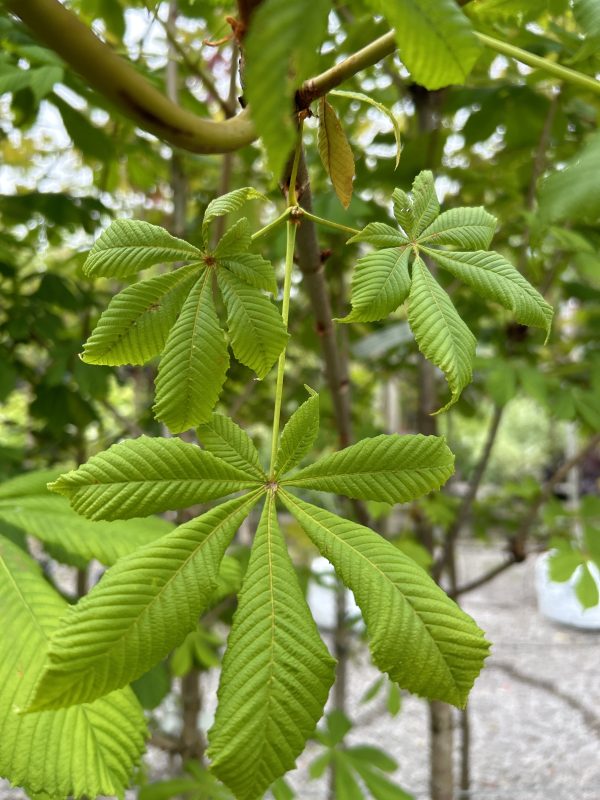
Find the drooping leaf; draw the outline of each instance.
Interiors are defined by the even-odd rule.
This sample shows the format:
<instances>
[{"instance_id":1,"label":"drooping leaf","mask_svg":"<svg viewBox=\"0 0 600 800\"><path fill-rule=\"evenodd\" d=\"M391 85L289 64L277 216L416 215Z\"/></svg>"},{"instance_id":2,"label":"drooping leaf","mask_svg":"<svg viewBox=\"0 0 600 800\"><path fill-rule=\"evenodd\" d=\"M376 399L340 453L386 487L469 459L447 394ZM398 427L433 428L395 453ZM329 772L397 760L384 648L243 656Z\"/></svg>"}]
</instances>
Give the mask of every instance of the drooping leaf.
<instances>
[{"instance_id":1,"label":"drooping leaf","mask_svg":"<svg viewBox=\"0 0 600 800\"><path fill-rule=\"evenodd\" d=\"M217 279L227 310L227 322L233 350L238 360L253 369L261 379L265 377L277 359L289 338L281 317L276 308L260 291L236 278L233 274L219 269Z\"/></svg>"},{"instance_id":2,"label":"drooping leaf","mask_svg":"<svg viewBox=\"0 0 600 800\"><path fill-rule=\"evenodd\" d=\"M489 646L479 628L416 563L370 529L339 517L280 490L281 499L319 550L333 565L345 585L352 590L366 622L372 656L376 665L403 688L430 699L439 699L462 708L488 653Z\"/></svg>"},{"instance_id":3,"label":"drooping leaf","mask_svg":"<svg viewBox=\"0 0 600 800\"><path fill-rule=\"evenodd\" d=\"M411 73L413 80L430 90L464 82L480 54L481 48L469 21L453 0L369 0L372 6L386 17L391 27L395 29L401 59Z\"/></svg>"},{"instance_id":4,"label":"drooping leaf","mask_svg":"<svg viewBox=\"0 0 600 800\"><path fill-rule=\"evenodd\" d=\"M432 246L445 245L456 246L464 250L488 250L496 228L497 220L482 207L453 208L440 214L419 236L419 243L425 246Z\"/></svg>"},{"instance_id":5,"label":"drooping leaf","mask_svg":"<svg viewBox=\"0 0 600 800\"><path fill-rule=\"evenodd\" d=\"M336 493L355 498L395 503L408 502L430 491L439 489L453 473L454 458L443 437L416 435L383 435L364 439L357 443L330 455L324 456L291 477L281 481L281 485L289 485Z\"/></svg>"},{"instance_id":6,"label":"drooping leaf","mask_svg":"<svg viewBox=\"0 0 600 800\"><path fill-rule=\"evenodd\" d=\"M209 734L210 747L209 752L214 773L233 791L238 800L251 800L262 795L272 782L293 767L322 713L334 676L334 662L320 638L300 587L277 523L274 496L270 493L267 497L255 539L223 663L215 723Z\"/></svg>"},{"instance_id":7,"label":"drooping leaf","mask_svg":"<svg viewBox=\"0 0 600 800\"><path fill-rule=\"evenodd\" d=\"M211 453L256 480L265 480L266 476L261 466L259 456L255 446L245 431L233 422L231 418L214 412L209 420L198 428L197 433L200 443Z\"/></svg>"},{"instance_id":8,"label":"drooping leaf","mask_svg":"<svg viewBox=\"0 0 600 800\"><path fill-rule=\"evenodd\" d=\"M2 729L0 740L0 774L32 795L41 794L52 797L95 797L99 795L122 796L144 748L145 726L142 710L129 687L91 704L68 709L23 716L16 712L25 705L42 669L44 648L68 605L44 578L37 563L11 543L0 537L0 612L3 622L3 634L0 640L0 722Z\"/></svg>"},{"instance_id":9,"label":"drooping leaf","mask_svg":"<svg viewBox=\"0 0 600 800\"><path fill-rule=\"evenodd\" d=\"M205 244L208 245L209 238L208 233L210 223L219 216L223 216L233 212L239 209L247 202L251 200L259 200L268 201L267 197L257 190L251 187L243 187L216 198L209 203L204 214L202 229L203 237Z\"/></svg>"},{"instance_id":10,"label":"drooping leaf","mask_svg":"<svg viewBox=\"0 0 600 800\"><path fill-rule=\"evenodd\" d=\"M385 223L376 222L370 223L361 231L348 240L348 244L358 242L365 242L371 244L377 248L387 248L400 247L409 243L408 238L400 231Z\"/></svg>"},{"instance_id":11,"label":"drooping leaf","mask_svg":"<svg viewBox=\"0 0 600 800\"><path fill-rule=\"evenodd\" d=\"M281 175L285 162L294 146L296 131L293 124L294 92L304 79L309 78L318 62L317 54L327 32L327 22L330 4L324 0L296 0L292 4L286 0L265 0L256 9L252 16L250 28L245 41L246 68L245 73L246 93L253 119L267 152L270 167L278 179Z\"/></svg>"},{"instance_id":12,"label":"drooping leaf","mask_svg":"<svg viewBox=\"0 0 600 800\"><path fill-rule=\"evenodd\" d=\"M383 319L399 307L406 299L410 290L409 262L411 251L408 247L396 248L377 250L359 259L353 273L351 298L352 310L346 317L338 321L346 323L355 322L365 322Z\"/></svg>"},{"instance_id":13,"label":"drooping leaf","mask_svg":"<svg viewBox=\"0 0 600 800\"><path fill-rule=\"evenodd\" d=\"M194 246L173 236L161 227L142 221L122 219L114 222L104 231L88 254L83 270L87 276L123 278L159 263L198 260L203 254Z\"/></svg>"},{"instance_id":14,"label":"drooping leaf","mask_svg":"<svg viewBox=\"0 0 600 800\"><path fill-rule=\"evenodd\" d=\"M391 122L396 144L396 155L395 166L397 167L399 163L402 149L401 138L401 131L400 124L397 118L390 109L375 100L371 97L362 93L343 90L332 90L329 95L345 97L356 100L360 102L365 102L369 104L385 115Z\"/></svg>"},{"instance_id":15,"label":"drooping leaf","mask_svg":"<svg viewBox=\"0 0 600 800\"><path fill-rule=\"evenodd\" d=\"M283 475L299 463L312 447L319 431L319 395L311 390L311 395L292 415L283 430L276 458L274 470L276 478Z\"/></svg>"},{"instance_id":16,"label":"drooping leaf","mask_svg":"<svg viewBox=\"0 0 600 800\"><path fill-rule=\"evenodd\" d=\"M166 438L142 436L136 439L121 442L98 454L76 469L63 475L48 487L53 491L68 497L73 508L80 514L91 519L126 519L189 506L255 486L258 480L207 451L176 437Z\"/></svg>"},{"instance_id":17,"label":"drooping leaf","mask_svg":"<svg viewBox=\"0 0 600 800\"><path fill-rule=\"evenodd\" d=\"M199 276L199 267L192 265L136 283L126 288L113 298L84 346L82 360L90 364L116 365L129 364L142 364L162 352L169 333L192 286Z\"/></svg>"},{"instance_id":18,"label":"drooping leaf","mask_svg":"<svg viewBox=\"0 0 600 800\"><path fill-rule=\"evenodd\" d=\"M218 584L219 567L224 554L239 526L261 493L257 492L219 505L153 543L120 560L106 572L98 584L74 606L69 608L50 643L43 672L30 704L29 711L63 707L91 701L127 684L143 674L181 642L196 623Z\"/></svg>"},{"instance_id":19,"label":"drooping leaf","mask_svg":"<svg viewBox=\"0 0 600 800\"><path fill-rule=\"evenodd\" d=\"M419 348L425 357L443 371L451 391L451 400L439 411L445 411L458 400L463 389L471 381L476 342L474 336L458 314L448 295L435 280L421 259L417 257L413 264L412 280L408 306L408 320Z\"/></svg>"},{"instance_id":20,"label":"drooping leaf","mask_svg":"<svg viewBox=\"0 0 600 800\"><path fill-rule=\"evenodd\" d=\"M445 252L427 248L423 248L439 265L469 285L479 294L502 305L513 312L516 320L521 324L540 327L549 335L553 314L553 309L536 290L527 282L513 265L497 253L484 251L464 252Z\"/></svg>"},{"instance_id":21,"label":"drooping leaf","mask_svg":"<svg viewBox=\"0 0 600 800\"><path fill-rule=\"evenodd\" d=\"M207 269L193 289L185 302L179 318L169 334L156 378L156 399L154 410L156 418L166 424L172 432L179 433L208 420L221 392L229 364L227 345L216 314L212 292L212 271Z\"/></svg>"},{"instance_id":22,"label":"drooping leaf","mask_svg":"<svg viewBox=\"0 0 600 800\"><path fill-rule=\"evenodd\" d=\"M322 163L330 178L336 194L344 208L348 208L352 197L353 181L355 174L354 157L340 121L335 110L328 102L325 97L321 97L319 103L319 114L318 147Z\"/></svg>"}]
</instances>

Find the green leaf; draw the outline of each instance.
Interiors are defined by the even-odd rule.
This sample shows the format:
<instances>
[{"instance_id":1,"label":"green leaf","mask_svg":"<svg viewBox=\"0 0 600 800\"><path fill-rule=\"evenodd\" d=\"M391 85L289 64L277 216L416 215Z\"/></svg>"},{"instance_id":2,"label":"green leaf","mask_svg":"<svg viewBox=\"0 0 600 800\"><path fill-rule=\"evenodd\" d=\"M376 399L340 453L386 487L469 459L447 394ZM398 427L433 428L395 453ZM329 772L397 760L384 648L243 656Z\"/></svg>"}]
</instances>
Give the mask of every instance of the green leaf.
<instances>
[{"instance_id":1,"label":"green leaf","mask_svg":"<svg viewBox=\"0 0 600 800\"><path fill-rule=\"evenodd\" d=\"M392 194L394 215L403 232L407 235L406 242L412 236L411 232L414 227L414 215L411 200L406 192L396 187Z\"/></svg>"},{"instance_id":2,"label":"green leaf","mask_svg":"<svg viewBox=\"0 0 600 800\"><path fill-rule=\"evenodd\" d=\"M360 258L353 273L351 298L352 312L338 321L346 323L357 322L368 322L383 319L398 308L406 299L410 290L409 260L412 250L405 248L381 249Z\"/></svg>"},{"instance_id":3,"label":"green leaf","mask_svg":"<svg viewBox=\"0 0 600 800\"><path fill-rule=\"evenodd\" d=\"M445 411L458 400L463 389L471 381L476 342L474 336L458 314L448 295L435 280L421 259L417 257L413 263L412 281L408 306L408 320L419 348L425 357L443 371L451 391L451 400L439 411Z\"/></svg>"},{"instance_id":4,"label":"green leaf","mask_svg":"<svg viewBox=\"0 0 600 800\"><path fill-rule=\"evenodd\" d=\"M218 260L226 258L248 249L252 242L249 221L245 218L241 218L226 231L219 241L214 251L214 255Z\"/></svg>"},{"instance_id":5,"label":"green leaf","mask_svg":"<svg viewBox=\"0 0 600 800\"><path fill-rule=\"evenodd\" d=\"M261 256L257 254L248 252L239 252L219 261L219 266L224 267L232 272L239 278L252 286L259 289L263 289L273 294L277 294L277 286L275 274L272 264Z\"/></svg>"},{"instance_id":6,"label":"green leaf","mask_svg":"<svg viewBox=\"0 0 600 800\"><path fill-rule=\"evenodd\" d=\"M242 522L261 493L256 492L219 505L153 543L120 560L106 572L98 584L74 606L70 606L50 643L45 666L28 711L56 708L89 702L127 684L140 676L177 646L196 625L198 617L207 606L218 583L219 567L225 551Z\"/></svg>"},{"instance_id":7,"label":"green leaf","mask_svg":"<svg viewBox=\"0 0 600 800\"><path fill-rule=\"evenodd\" d=\"M190 293L179 317L168 337L156 379L156 402L153 410L157 419L164 422L174 434L184 431L208 420L221 392L229 364L227 345L216 314L212 291L212 270L207 269Z\"/></svg>"},{"instance_id":8,"label":"green leaf","mask_svg":"<svg viewBox=\"0 0 600 800\"><path fill-rule=\"evenodd\" d=\"M364 241L372 245L377 248L387 248L400 247L409 243L409 239L398 230L385 223L376 222L370 223L361 231L348 240L347 244Z\"/></svg>"},{"instance_id":9,"label":"green leaf","mask_svg":"<svg viewBox=\"0 0 600 800\"><path fill-rule=\"evenodd\" d=\"M596 0L573 0L573 12L576 20L580 28L586 37L600 37L600 3Z\"/></svg>"},{"instance_id":10,"label":"green leaf","mask_svg":"<svg viewBox=\"0 0 600 800\"><path fill-rule=\"evenodd\" d=\"M362 93L343 90L332 90L329 94L335 96L345 97L369 104L385 115L391 122L396 143L396 155L395 168L399 163L402 149L401 138L401 131L400 124L397 117L384 105L376 101L368 95Z\"/></svg>"},{"instance_id":11,"label":"green leaf","mask_svg":"<svg viewBox=\"0 0 600 800\"><path fill-rule=\"evenodd\" d=\"M416 238L420 237L423 232L432 224L440 212L439 202L437 197L433 175L430 171L422 171L416 177L412 184L411 197L411 202L413 214L412 227L410 233Z\"/></svg>"},{"instance_id":12,"label":"green leaf","mask_svg":"<svg viewBox=\"0 0 600 800\"><path fill-rule=\"evenodd\" d=\"M486 298L497 302L512 311L518 323L542 328L549 336L553 313L553 309L536 290L527 282L513 265L497 253L479 250L472 252L444 252L427 248L423 248L439 265L472 287L477 293Z\"/></svg>"},{"instance_id":13,"label":"green leaf","mask_svg":"<svg viewBox=\"0 0 600 800\"><path fill-rule=\"evenodd\" d=\"M288 335L282 319L275 306L256 289L237 279L233 274L219 269L217 279L227 310L228 329L233 350L239 361L253 369L261 379L267 375L287 342Z\"/></svg>"},{"instance_id":14,"label":"green leaf","mask_svg":"<svg viewBox=\"0 0 600 800\"><path fill-rule=\"evenodd\" d=\"M324 96L319 99L319 114L318 147L322 163L329 176L337 196L344 208L348 208L352 197L355 168L353 154L339 119L334 109L328 102Z\"/></svg>"},{"instance_id":15,"label":"green leaf","mask_svg":"<svg viewBox=\"0 0 600 800\"><path fill-rule=\"evenodd\" d=\"M281 499L319 550L333 565L344 584L352 590L365 619L373 659L376 665L402 687L418 695L464 707L470 690L490 649L481 631L470 617L461 610L425 572L390 543L369 529L293 497L288 492L279 490Z\"/></svg>"},{"instance_id":16,"label":"green leaf","mask_svg":"<svg viewBox=\"0 0 600 800\"><path fill-rule=\"evenodd\" d=\"M276 478L284 474L297 465L312 448L319 431L319 395L309 389L311 395L293 414L283 429L274 468Z\"/></svg>"},{"instance_id":17,"label":"green leaf","mask_svg":"<svg viewBox=\"0 0 600 800\"><path fill-rule=\"evenodd\" d=\"M42 793L54 797L95 797L99 795L122 796L144 749L145 725L142 711L131 690L127 688L91 704L70 709L22 716L17 712L26 702L42 668L44 650L67 604L50 585L35 562L10 542L0 537L0 607L3 624L3 635L0 639L0 723L2 730L0 741L0 774L32 795Z\"/></svg>"},{"instance_id":18,"label":"green leaf","mask_svg":"<svg viewBox=\"0 0 600 800\"><path fill-rule=\"evenodd\" d=\"M209 203L204 214L202 229L203 240L208 246L209 238L209 227L211 222L218 217L226 215L240 209L245 203L251 200L260 200L268 202L268 198L262 193L251 187L243 187L216 198Z\"/></svg>"},{"instance_id":19,"label":"green leaf","mask_svg":"<svg viewBox=\"0 0 600 800\"><path fill-rule=\"evenodd\" d=\"M552 553L548 561L549 567L549 573L551 580L560 583L564 582L570 579L575 571L582 563L582 558L581 553L571 549L559 551Z\"/></svg>"},{"instance_id":20,"label":"green leaf","mask_svg":"<svg viewBox=\"0 0 600 800\"><path fill-rule=\"evenodd\" d=\"M576 222L586 221L596 224L600 215L600 183L595 179L600 170L600 134L597 133L591 137L583 148L562 170L554 172L546 179L542 181L539 187L539 212L544 221L572 220Z\"/></svg>"},{"instance_id":21,"label":"green leaf","mask_svg":"<svg viewBox=\"0 0 600 800\"><path fill-rule=\"evenodd\" d=\"M487 250L492 240L498 220L481 207L469 207L467 208L455 208L444 212L427 227L419 237L419 244L432 246L445 245L457 246L465 250Z\"/></svg>"},{"instance_id":22,"label":"green leaf","mask_svg":"<svg viewBox=\"0 0 600 800\"><path fill-rule=\"evenodd\" d=\"M364 439L353 445L318 460L289 478L281 481L281 485L290 485L335 493L358 499L374 500L392 503L404 503L437 489L445 483L454 471L454 458L443 437L416 435L383 435Z\"/></svg>"},{"instance_id":23,"label":"green leaf","mask_svg":"<svg viewBox=\"0 0 600 800\"><path fill-rule=\"evenodd\" d=\"M548 10L548 0L527 0L526 4L521 0L478 0L478 2L470 4L467 9L467 13L483 20L492 22L500 20L505 20L516 19L520 20L534 18Z\"/></svg>"},{"instance_id":24,"label":"green leaf","mask_svg":"<svg viewBox=\"0 0 600 800\"><path fill-rule=\"evenodd\" d=\"M77 469L67 473L49 486L51 490L68 497L73 508L81 515L91 519L127 519L133 517L141 517L171 509L183 508L255 486L259 480L195 445L187 443L178 438L155 438L143 436L136 439L121 442L96 455Z\"/></svg>"},{"instance_id":25,"label":"green leaf","mask_svg":"<svg viewBox=\"0 0 600 800\"><path fill-rule=\"evenodd\" d=\"M107 365L142 364L162 352L170 331L192 286L199 276L199 267L192 265L136 283L124 289L112 299L86 343L81 358L86 363Z\"/></svg>"},{"instance_id":26,"label":"green leaf","mask_svg":"<svg viewBox=\"0 0 600 800\"><path fill-rule=\"evenodd\" d=\"M334 676L334 662L320 638L300 587L277 522L274 496L268 493L252 549L249 563L223 662L215 723L209 734L212 770L234 793L238 800L253 800L262 795L272 782L293 767L322 713Z\"/></svg>"},{"instance_id":27,"label":"green leaf","mask_svg":"<svg viewBox=\"0 0 600 800\"><path fill-rule=\"evenodd\" d=\"M103 232L90 251L83 267L84 273L89 276L122 278L159 263L198 260L203 256L197 248L186 242L173 236L161 227L142 221L122 219L114 222Z\"/></svg>"},{"instance_id":28,"label":"green leaf","mask_svg":"<svg viewBox=\"0 0 600 800\"><path fill-rule=\"evenodd\" d=\"M481 48L469 21L453 0L371 0L371 5L386 17L391 27L395 29L401 59L411 73L413 81L431 90L454 84L463 84L479 56Z\"/></svg>"},{"instance_id":29,"label":"green leaf","mask_svg":"<svg viewBox=\"0 0 600 800\"><path fill-rule=\"evenodd\" d=\"M598 586L591 572L587 563L583 563L581 574L575 586L575 592L578 599L584 609L591 608L597 606L600 601L600 596Z\"/></svg>"},{"instance_id":30,"label":"green leaf","mask_svg":"<svg viewBox=\"0 0 600 800\"><path fill-rule=\"evenodd\" d=\"M229 417L214 412L208 422L200 426L197 431L198 439L205 448L214 455L256 480L265 480L266 476L261 466L259 456L255 446L246 432L242 429Z\"/></svg>"},{"instance_id":31,"label":"green leaf","mask_svg":"<svg viewBox=\"0 0 600 800\"><path fill-rule=\"evenodd\" d=\"M252 117L267 152L270 166L276 177L280 177L286 160L294 146L296 131L293 121L295 91L305 78L310 77L318 62L318 50L326 37L328 16L331 4L323 0L296 0L292 4L286 0L265 0L254 11L245 44L245 72L246 94L250 106Z\"/></svg>"}]
</instances>

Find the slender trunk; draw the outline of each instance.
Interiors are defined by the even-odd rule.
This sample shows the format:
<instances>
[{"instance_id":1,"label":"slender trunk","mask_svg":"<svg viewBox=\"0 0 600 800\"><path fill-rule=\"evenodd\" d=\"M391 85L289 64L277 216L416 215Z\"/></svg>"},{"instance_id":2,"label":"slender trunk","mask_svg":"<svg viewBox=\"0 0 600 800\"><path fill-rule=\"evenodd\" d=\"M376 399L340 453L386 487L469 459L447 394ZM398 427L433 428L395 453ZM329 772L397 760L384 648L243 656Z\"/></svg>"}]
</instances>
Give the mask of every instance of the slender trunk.
<instances>
[{"instance_id":1,"label":"slender trunk","mask_svg":"<svg viewBox=\"0 0 600 800\"><path fill-rule=\"evenodd\" d=\"M460 797L461 800L470 800L471 778L471 736L469 707L467 705L460 713L461 750L460 769L460 788L461 792Z\"/></svg>"},{"instance_id":2,"label":"slender trunk","mask_svg":"<svg viewBox=\"0 0 600 800\"><path fill-rule=\"evenodd\" d=\"M430 701L429 705L430 717L430 792L431 800L454 800L453 744L453 712L451 706L439 701Z\"/></svg>"}]
</instances>

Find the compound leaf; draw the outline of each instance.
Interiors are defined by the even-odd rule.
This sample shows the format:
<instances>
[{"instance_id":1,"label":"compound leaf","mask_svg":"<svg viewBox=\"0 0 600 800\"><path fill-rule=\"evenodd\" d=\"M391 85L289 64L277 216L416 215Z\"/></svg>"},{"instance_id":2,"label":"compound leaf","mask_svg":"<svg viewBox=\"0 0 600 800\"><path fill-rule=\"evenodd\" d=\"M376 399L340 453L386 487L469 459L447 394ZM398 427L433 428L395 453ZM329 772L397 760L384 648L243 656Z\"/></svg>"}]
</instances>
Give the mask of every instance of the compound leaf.
<instances>
[{"instance_id":1,"label":"compound leaf","mask_svg":"<svg viewBox=\"0 0 600 800\"><path fill-rule=\"evenodd\" d=\"M416 435L382 435L372 438L367 438L335 453L325 456L287 479L281 481L282 485L290 485L335 493L358 499L375 500L391 503L403 503L440 488L453 473L454 457L448 448L443 437Z\"/></svg>"},{"instance_id":2,"label":"compound leaf","mask_svg":"<svg viewBox=\"0 0 600 800\"><path fill-rule=\"evenodd\" d=\"M351 201L355 173L354 156L335 110L328 102L325 97L321 97L319 103L319 114L318 147L321 160L330 178L336 194L342 205L347 209Z\"/></svg>"},{"instance_id":3,"label":"compound leaf","mask_svg":"<svg viewBox=\"0 0 600 800\"><path fill-rule=\"evenodd\" d=\"M143 221L122 219L114 222L103 232L90 251L83 267L84 273L89 276L96 276L122 278L159 263L198 260L203 255L196 247L171 235L163 228Z\"/></svg>"},{"instance_id":4,"label":"compound leaf","mask_svg":"<svg viewBox=\"0 0 600 800\"><path fill-rule=\"evenodd\" d=\"M279 491L281 499L319 550L333 565L344 584L352 590L365 620L373 659L376 665L402 687L418 695L464 707L470 690L483 665L489 646L479 628L414 561L370 529L302 501L285 491Z\"/></svg>"},{"instance_id":5,"label":"compound leaf","mask_svg":"<svg viewBox=\"0 0 600 800\"><path fill-rule=\"evenodd\" d=\"M183 307L182 311L167 340L156 379L156 400L154 411L156 418L166 424L172 432L177 433L188 429L208 419L219 397L229 365L229 356L226 342L217 317L212 294L212 270L207 269L190 293Z\"/></svg>"},{"instance_id":6,"label":"compound leaf","mask_svg":"<svg viewBox=\"0 0 600 800\"><path fill-rule=\"evenodd\" d=\"M408 236L412 236L411 232L414 227L414 215L411 201L407 193L397 187L392 194L394 215L400 227ZM406 237L406 243L410 240Z\"/></svg>"},{"instance_id":7,"label":"compound leaf","mask_svg":"<svg viewBox=\"0 0 600 800\"><path fill-rule=\"evenodd\" d=\"M227 322L233 350L239 361L253 369L261 380L268 373L287 342L288 335L280 315L274 305L256 289L241 281L229 272L219 270L216 274L227 310Z\"/></svg>"},{"instance_id":8,"label":"compound leaf","mask_svg":"<svg viewBox=\"0 0 600 800\"><path fill-rule=\"evenodd\" d=\"M229 417L214 412L209 420L197 429L198 439L206 450L246 474L253 479L261 481L267 478L261 466L258 452L249 435Z\"/></svg>"},{"instance_id":9,"label":"compound leaf","mask_svg":"<svg viewBox=\"0 0 600 800\"><path fill-rule=\"evenodd\" d=\"M192 265L136 283L126 288L113 298L101 316L93 332L84 346L82 361L91 364L114 365L133 364L140 365L161 353L171 329L192 286L199 276L199 266Z\"/></svg>"},{"instance_id":10,"label":"compound leaf","mask_svg":"<svg viewBox=\"0 0 600 800\"><path fill-rule=\"evenodd\" d=\"M419 237L419 244L430 246L447 245L459 247L464 250L488 250L496 228L497 220L482 207L461 207L445 211L424 230Z\"/></svg>"},{"instance_id":11,"label":"compound leaf","mask_svg":"<svg viewBox=\"0 0 600 800\"><path fill-rule=\"evenodd\" d=\"M471 381L476 342L474 336L458 314L448 295L435 280L420 258L416 258L413 264L412 280L408 306L408 320L420 350L426 358L440 368L444 373L451 391L451 400L439 411L445 411L458 400L463 389Z\"/></svg>"},{"instance_id":12,"label":"compound leaf","mask_svg":"<svg viewBox=\"0 0 600 800\"><path fill-rule=\"evenodd\" d=\"M240 252L247 250L252 242L249 221L245 218L241 218L230 227L223 235L219 241L214 251L214 256L219 260Z\"/></svg>"},{"instance_id":13,"label":"compound leaf","mask_svg":"<svg viewBox=\"0 0 600 800\"><path fill-rule=\"evenodd\" d=\"M219 265L231 271L239 278L252 286L259 289L263 289L273 294L277 294L277 287L275 273L271 263L258 254L247 252L237 252L219 261Z\"/></svg>"},{"instance_id":14,"label":"compound leaf","mask_svg":"<svg viewBox=\"0 0 600 800\"><path fill-rule=\"evenodd\" d=\"M238 800L252 800L262 795L274 780L293 767L322 713L334 676L334 662L320 638L300 587L277 522L274 497L269 493L258 527L223 663L215 723L209 734L211 762L214 773L231 788Z\"/></svg>"},{"instance_id":15,"label":"compound leaf","mask_svg":"<svg viewBox=\"0 0 600 800\"><path fill-rule=\"evenodd\" d=\"M65 474L48 486L51 490L68 497L73 508L80 514L91 519L123 519L141 517L171 509L183 508L255 486L258 480L195 445L187 443L178 438L142 437L121 442L96 455L77 469Z\"/></svg>"},{"instance_id":16,"label":"compound leaf","mask_svg":"<svg viewBox=\"0 0 600 800\"><path fill-rule=\"evenodd\" d=\"M352 312L344 318L338 321L346 323L355 322L367 322L383 319L400 306L408 296L410 289L409 261L411 252L410 248L399 248L379 249L360 258L353 273L351 294Z\"/></svg>"},{"instance_id":17,"label":"compound leaf","mask_svg":"<svg viewBox=\"0 0 600 800\"><path fill-rule=\"evenodd\" d=\"M209 239L208 230L211 222L216 218L233 212L239 209L247 202L251 200L259 200L268 201L268 198L262 193L252 187L243 187L216 198L209 203L206 209L203 220L202 231L204 242L208 247Z\"/></svg>"},{"instance_id":18,"label":"compound leaf","mask_svg":"<svg viewBox=\"0 0 600 800\"><path fill-rule=\"evenodd\" d=\"M437 197L433 175L431 171L427 170L420 172L413 181L411 193L411 201L413 216L411 234L416 238L420 237L424 230L431 225L439 214L440 210L439 202Z\"/></svg>"},{"instance_id":19,"label":"compound leaf","mask_svg":"<svg viewBox=\"0 0 600 800\"><path fill-rule=\"evenodd\" d=\"M48 711L32 715L19 715L16 710L25 705L43 667L43 654L48 641L68 605L44 578L39 565L12 543L0 537L0 606L4 629L0 642L0 723L2 727L0 742L0 774L27 791L32 796L69 797L123 796L143 751L146 729L142 711L132 691L126 688L90 704L57 711Z\"/></svg>"},{"instance_id":20,"label":"compound leaf","mask_svg":"<svg viewBox=\"0 0 600 800\"><path fill-rule=\"evenodd\" d=\"M319 431L319 395L311 390L311 396L294 412L284 428L281 437L275 463L275 477L282 475L299 463L312 447Z\"/></svg>"},{"instance_id":21,"label":"compound leaf","mask_svg":"<svg viewBox=\"0 0 600 800\"><path fill-rule=\"evenodd\" d=\"M361 231L348 240L348 243L363 242L369 243L378 248L385 248L400 247L409 243L409 239L398 230L385 223L376 222L370 223Z\"/></svg>"},{"instance_id":22,"label":"compound leaf","mask_svg":"<svg viewBox=\"0 0 600 800\"><path fill-rule=\"evenodd\" d=\"M217 587L220 563L227 548L260 492L229 501L210 510L201 516L179 527L159 540L120 560L106 572L98 584L74 606L69 608L50 643L45 666L28 710L34 711L89 702L127 684L143 674L178 645L194 627Z\"/></svg>"}]
</instances>

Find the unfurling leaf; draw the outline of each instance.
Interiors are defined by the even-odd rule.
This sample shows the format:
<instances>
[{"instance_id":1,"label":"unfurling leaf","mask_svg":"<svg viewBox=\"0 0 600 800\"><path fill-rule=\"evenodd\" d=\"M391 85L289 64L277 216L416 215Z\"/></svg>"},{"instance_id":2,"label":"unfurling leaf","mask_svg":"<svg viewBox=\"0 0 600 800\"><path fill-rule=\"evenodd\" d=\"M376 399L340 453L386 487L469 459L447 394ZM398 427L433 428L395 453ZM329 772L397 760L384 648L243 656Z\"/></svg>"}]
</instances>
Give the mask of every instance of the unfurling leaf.
<instances>
[{"instance_id":1,"label":"unfurling leaf","mask_svg":"<svg viewBox=\"0 0 600 800\"><path fill-rule=\"evenodd\" d=\"M348 208L352 197L353 181L355 174L354 158L349 144L336 112L328 102L325 97L321 97L319 103L319 120L318 143L319 153L323 164L330 178L337 196L344 208Z\"/></svg>"}]
</instances>

